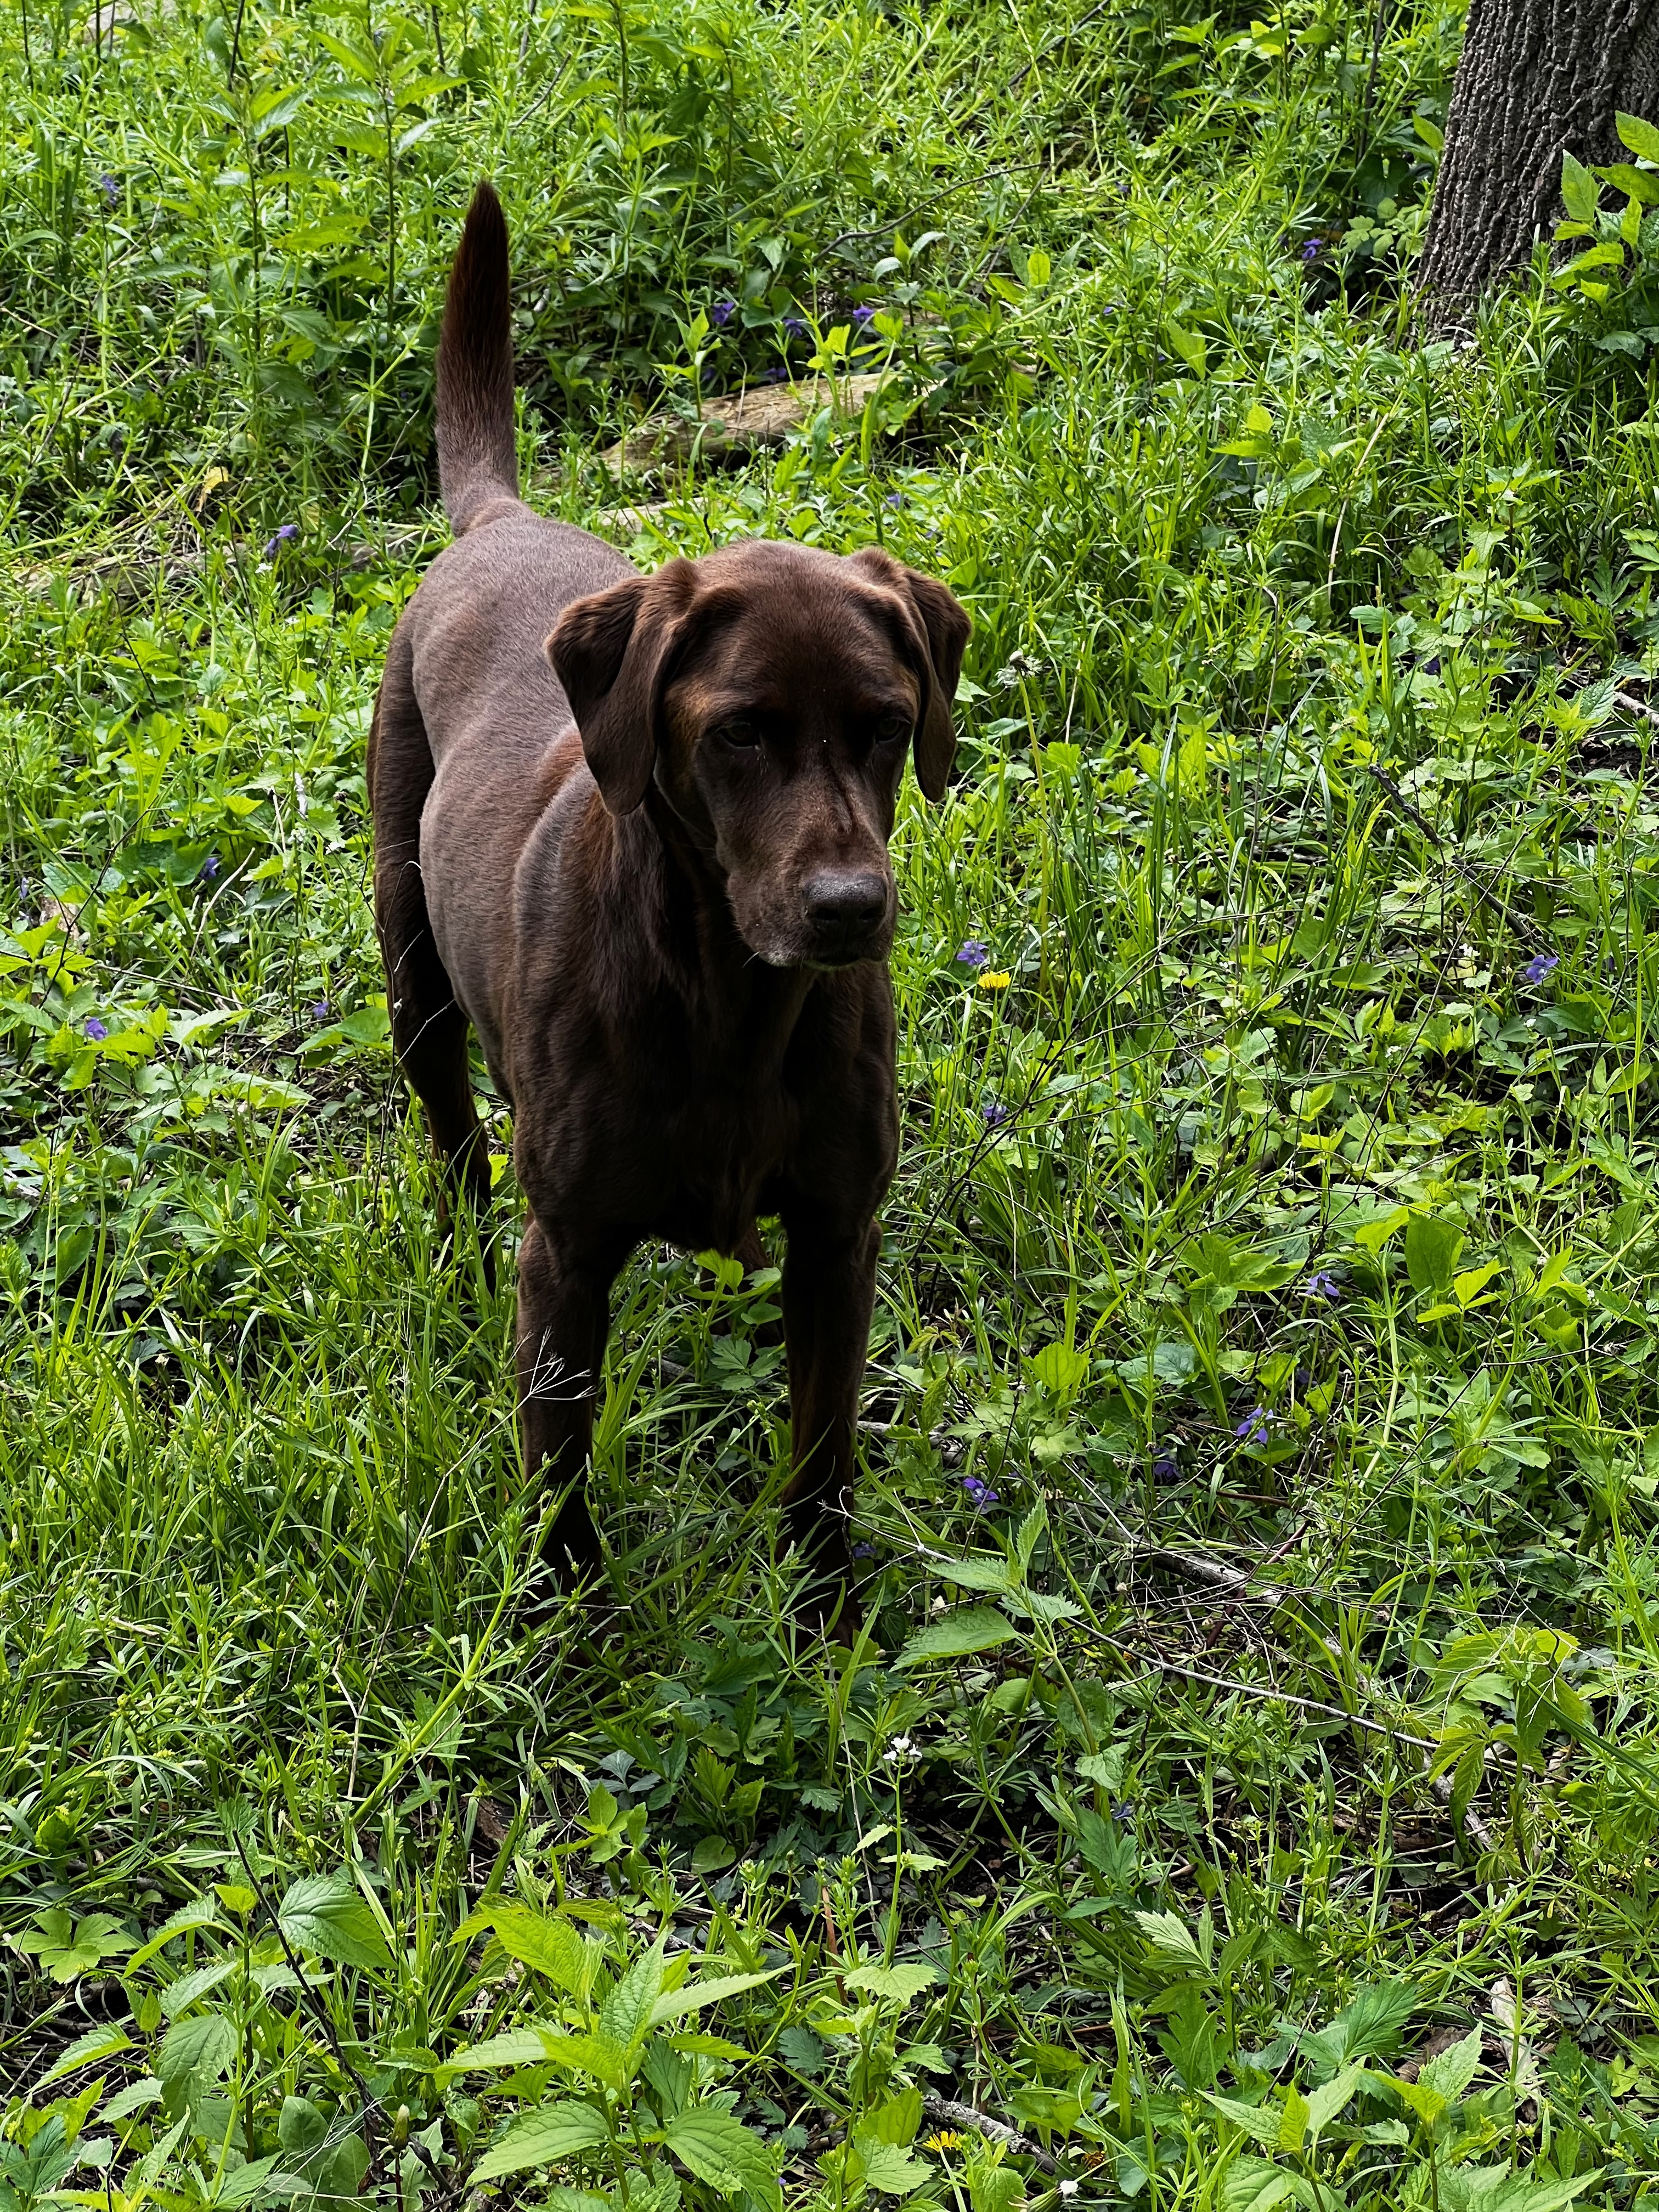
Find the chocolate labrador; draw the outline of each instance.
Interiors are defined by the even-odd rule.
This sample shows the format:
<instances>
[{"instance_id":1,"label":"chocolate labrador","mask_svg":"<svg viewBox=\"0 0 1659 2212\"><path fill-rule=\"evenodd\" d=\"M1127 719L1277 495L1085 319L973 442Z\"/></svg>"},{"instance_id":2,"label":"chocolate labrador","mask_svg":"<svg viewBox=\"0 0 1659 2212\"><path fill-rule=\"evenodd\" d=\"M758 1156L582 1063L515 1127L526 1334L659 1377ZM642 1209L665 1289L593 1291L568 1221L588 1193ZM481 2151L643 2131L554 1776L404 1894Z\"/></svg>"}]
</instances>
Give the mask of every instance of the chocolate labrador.
<instances>
[{"instance_id":1,"label":"chocolate labrador","mask_svg":"<svg viewBox=\"0 0 1659 2212\"><path fill-rule=\"evenodd\" d=\"M765 1264L756 1217L780 1216L788 1241L781 1290L793 1437L787 1533L811 1561L814 1617L853 1619L847 1528L879 1234L874 1216L896 1165L895 1024L888 968L896 896L887 848L907 750L930 799L944 793L955 750L951 710L970 623L951 592L873 548L842 558L796 543L748 541L643 574L605 542L535 514L518 497L507 229L496 195L478 185L447 291L437 364L437 440L442 498L455 535L414 593L393 634L368 744L375 905L398 1061L426 1109L448 1194L483 1219L491 1178L468 1074L468 1024L514 1115L514 1168L532 1213L519 1252L516 1340L522 1462L568 1488L550 1540L562 1576L596 1570L599 1542L581 1490L614 1277L641 1240L659 1238Z\"/></svg>"}]
</instances>

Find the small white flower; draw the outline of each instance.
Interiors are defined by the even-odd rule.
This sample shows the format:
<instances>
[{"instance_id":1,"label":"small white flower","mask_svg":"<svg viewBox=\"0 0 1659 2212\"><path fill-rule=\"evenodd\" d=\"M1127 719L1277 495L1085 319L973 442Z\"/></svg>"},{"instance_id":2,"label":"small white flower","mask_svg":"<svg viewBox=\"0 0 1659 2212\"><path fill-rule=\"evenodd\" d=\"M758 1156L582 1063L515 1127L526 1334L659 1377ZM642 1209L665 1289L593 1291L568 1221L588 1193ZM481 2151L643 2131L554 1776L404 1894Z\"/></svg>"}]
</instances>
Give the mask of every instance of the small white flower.
<instances>
[{"instance_id":1,"label":"small white flower","mask_svg":"<svg viewBox=\"0 0 1659 2212\"><path fill-rule=\"evenodd\" d=\"M943 1613L947 1609L946 1601L943 1595L939 1595L933 1601L932 1610L935 1613Z\"/></svg>"},{"instance_id":2,"label":"small white flower","mask_svg":"<svg viewBox=\"0 0 1659 2212\"><path fill-rule=\"evenodd\" d=\"M1076 2179L1065 2179L1057 2183L1057 2193L1063 2198L1068 2198L1076 2195L1079 2191L1080 2185Z\"/></svg>"}]
</instances>

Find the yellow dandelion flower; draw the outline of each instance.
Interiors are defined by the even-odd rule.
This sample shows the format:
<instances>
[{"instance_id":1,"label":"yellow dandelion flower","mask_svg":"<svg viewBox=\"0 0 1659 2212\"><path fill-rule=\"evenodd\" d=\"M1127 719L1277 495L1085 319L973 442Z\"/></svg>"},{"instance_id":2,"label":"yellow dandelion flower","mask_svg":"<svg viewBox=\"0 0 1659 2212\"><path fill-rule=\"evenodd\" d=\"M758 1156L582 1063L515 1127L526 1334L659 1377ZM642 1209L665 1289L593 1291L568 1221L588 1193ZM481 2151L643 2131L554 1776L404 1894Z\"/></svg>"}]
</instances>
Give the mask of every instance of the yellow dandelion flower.
<instances>
[{"instance_id":1,"label":"yellow dandelion flower","mask_svg":"<svg viewBox=\"0 0 1659 2212\"><path fill-rule=\"evenodd\" d=\"M1011 976L1007 971L984 970L977 976L977 988L981 991L995 993L1005 991L1010 987Z\"/></svg>"},{"instance_id":2,"label":"yellow dandelion flower","mask_svg":"<svg viewBox=\"0 0 1659 2212\"><path fill-rule=\"evenodd\" d=\"M961 2148L962 2138L957 2131L942 2129L924 2140L923 2148L934 2151L953 2150Z\"/></svg>"}]
</instances>

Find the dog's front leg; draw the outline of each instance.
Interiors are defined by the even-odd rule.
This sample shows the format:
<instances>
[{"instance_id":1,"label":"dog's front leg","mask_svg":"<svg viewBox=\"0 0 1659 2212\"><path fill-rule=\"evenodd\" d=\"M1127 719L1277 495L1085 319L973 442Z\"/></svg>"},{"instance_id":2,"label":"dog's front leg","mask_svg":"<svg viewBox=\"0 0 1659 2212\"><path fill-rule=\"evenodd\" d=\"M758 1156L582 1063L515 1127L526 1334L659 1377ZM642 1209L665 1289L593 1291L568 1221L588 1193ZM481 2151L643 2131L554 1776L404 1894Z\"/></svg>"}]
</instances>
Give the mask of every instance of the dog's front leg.
<instances>
[{"instance_id":1,"label":"dog's front leg","mask_svg":"<svg viewBox=\"0 0 1659 2212\"><path fill-rule=\"evenodd\" d=\"M848 1524L852 1507L859 1392L866 1361L880 1231L872 1220L850 1237L831 1235L812 1219L785 1214L788 1243L781 1286L791 1397L793 1474L783 1497L788 1538L811 1562L814 1572L809 1606L825 1618L834 1611L839 1592L845 1591L838 1626L843 1637L857 1623L858 1609L852 1594Z\"/></svg>"},{"instance_id":2,"label":"dog's front leg","mask_svg":"<svg viewBox=\"0 0 1659 2212\"><path fill-rule=\"evenodd\" d=\"M615 1268L580 1264L559 1249L532 1216L521 1243L519 1259L516 1340L520 1437L526 1484L572 1486L546 1540L545 1552L562 1580L580 1579L599 1570L600 1544L585 1497L586 1469L592 1443L594 1405L608 1325L608 1299Z\"/></svg>"}]
</instances>

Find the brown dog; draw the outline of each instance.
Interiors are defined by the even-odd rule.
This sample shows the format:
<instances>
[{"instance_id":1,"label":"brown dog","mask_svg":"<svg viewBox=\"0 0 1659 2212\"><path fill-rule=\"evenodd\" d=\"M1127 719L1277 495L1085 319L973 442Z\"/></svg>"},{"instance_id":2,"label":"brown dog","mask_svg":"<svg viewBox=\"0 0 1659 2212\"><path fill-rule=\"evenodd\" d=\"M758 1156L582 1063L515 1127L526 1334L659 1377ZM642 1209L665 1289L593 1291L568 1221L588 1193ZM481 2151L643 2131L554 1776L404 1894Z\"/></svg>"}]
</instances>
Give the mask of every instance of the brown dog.
<instances>
[{"instance_id":1,"label":"brown dog","mask_svg":"<svg viewBox=\"0 0 1659 2212\"><path fill-rule=\"evenodd\" d=\"M873 548L844 559L791 543L748 542L643 575L604 542L535 514L517 498L507 234L495 192L477 187L446 300L436 382L441 493L456 538L420 585L394 631L368 744L376 910L398 1060L427 1111L447 1183L483 1218L490 1176L467 1071L468 1023L514 1116L514 1167L532 1213L520 1249L516 1335L523 1465L576 1480L588 1451L613 1279L636 1243L653 1237L765 1263L756 1216L780 1215L788 1239L781 1291L793 1420L787 1533L814 1561L815 1607L832 1611L849 1567L846 1528L879 1235L874 1216L896 1161L895 1028L888 969L896 895L886 848L907 749L925 793L941 796L955 752L951 708L970 624L951 593ZM595 1569L599 1543L577 1481L552 1529L556 1565Z\"/></svg>"}]
</instances>

